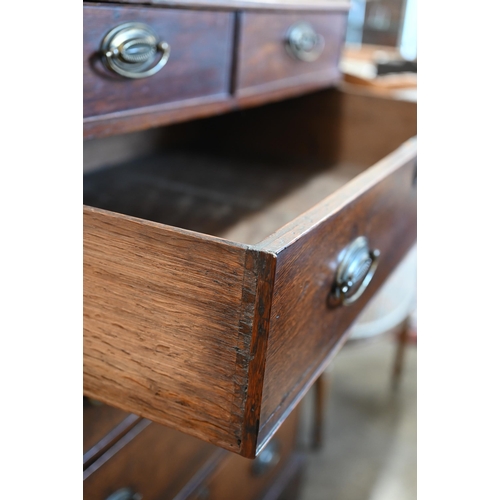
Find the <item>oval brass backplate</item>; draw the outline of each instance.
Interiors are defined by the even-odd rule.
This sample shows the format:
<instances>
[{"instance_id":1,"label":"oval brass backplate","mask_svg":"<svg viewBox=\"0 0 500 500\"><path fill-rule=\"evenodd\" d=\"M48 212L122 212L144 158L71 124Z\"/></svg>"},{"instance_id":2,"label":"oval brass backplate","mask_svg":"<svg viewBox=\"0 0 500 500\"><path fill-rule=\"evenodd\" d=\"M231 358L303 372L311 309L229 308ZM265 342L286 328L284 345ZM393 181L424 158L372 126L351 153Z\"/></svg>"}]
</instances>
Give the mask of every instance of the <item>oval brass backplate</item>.
<instances>
[{"instance_id":1,"label":"oval brass backplate","mask_svg":"<svg viewBox=\"0 0 500 500\"><path fill-rule=\"evenodd\" d=\"M120 25L112 29L104 38L101 45L101 52L104 64L112 71L124 77L133 79L149 77L157 73L167 62L170 55L170 47L168 43L161 41L152 28L142 23L131 22Z\"/></svg>"}]
</instances>

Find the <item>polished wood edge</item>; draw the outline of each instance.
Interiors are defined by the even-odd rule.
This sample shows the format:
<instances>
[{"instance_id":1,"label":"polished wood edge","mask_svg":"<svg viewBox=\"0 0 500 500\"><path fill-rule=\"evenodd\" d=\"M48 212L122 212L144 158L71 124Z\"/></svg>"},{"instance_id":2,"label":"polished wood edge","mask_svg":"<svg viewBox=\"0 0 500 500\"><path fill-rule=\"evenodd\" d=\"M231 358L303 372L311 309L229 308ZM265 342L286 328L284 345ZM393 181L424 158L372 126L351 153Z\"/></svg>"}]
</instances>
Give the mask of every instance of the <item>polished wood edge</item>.
<instances>
[{"instance_id":1,"label":"polished wood edge","mask_svg":"<svg viewBox=\"0 0 500 500\"><path fill-rule=\"evenodd\" d=\"M131 414L129 415L105 436L87 451L83 454L83 470L87 468L99 458L110 448L115 444L129 431L142 420L139 416Z\"/></svg>"},{"instance_id":2,"label":"polished wood edge","mask_svg":"<svg viewBox=\"0 0 500 500\"><path fill-rule=\"evenodd\" d=\"M100 0L100 2L106 3L150 5L159 7L172 8L198 9L202 8L206 10L231 10L231 11L244 9L249 10L272 11L280 12L284 11L317 12L346 11L350 9L351 0Z\"/></svg>"},{"instance_id":3,"label":"polished wood edge","mask_svg":"<svg viewBox=\"0 0 500 500\"><path fill-rule=\"evenodd\" d=\"M207 105L220 104L224 102L229 98L229 94L224 92L215 95L200 97L178 101L164 103L148 106L98 115L88 116L83 118L83 124L85 125L105 120L122 119L128 117L133 117L144 114L159 113L167 111L175 111L186 108L193 108Z\"/></svg>"},{"instance_id":4,"label":"polished wood edge","mask_svg":"<svg viewBox=\"0 0 500 500\"><path fill-rule=\"evenodd\" d=\"M228 94L219 94L215 96L192 99L184 101L157 105L102 115L83 118L83 140L106 137L114 135L150 129L150 128L177 123L193 119L201 118L223 113L234 109L235 103L229 99Z\"/></svg>"},{"instance_id":5,"label":"polished wood edge","mask_svg":"<svg viewBox=\"0 0 500 500\"><path fill-rule=\"evenodd\" d=\"M251 288L246 282L243 293L246 298L247 306L246 310L253 315L244 323L251 326L251 339L247 355L248 377L242 434L242 440L240 454L248 458L255 458L257 451L257 440L259 432L261 407L270 319L272 300L276 270L276 256L262 251L248 250L245 265L246 271L245 282L249 275L257 282ZM249 291L253 291L253 295L248 296Z\"/></svg>"},{"instance_id":6,"label":"polished wood edge","mask_svg":"<svg viewBox=\"0 0 500 500\"><path fill-rule=\"evenodd\" d=\"M137 224L141 226L147 226L161 229L167 232L173 232L177 234L182 234L201 239L201 240L217 242L219 244L226 246L234 247L246 250L246 249L253 248L249 245L228 240L216 236L212 236L207 234L171 226L164 224L143 219L136 217L89 206L83 204L83 214L92 216L94 214L100 216L104 216L110 220L115 219L129 222Z\"/></svg>"},{"instance_id":7,"label":"polished wood edge","mask_svg":"<svg viewBox=\"0 0 500 500\"><path fill-rule=\"evenodd\" d=\"M90 475L96 471L111 458L122 449L148 426L152 423L150 420L143 419L136 425L110 448L86 469L83 474L83 480L87 479Z\"/></svg>"},{"instance_id":8,"label":"polished wood edge","mask_svg":"<svg viewBox=\"0 0 500 500\"><path fill-rule=\"evenodd\" d=\"M185 500L191 497L202 484L216 469L222 461L230 455L228 451L219 448L215 450L202 467L198 469L196 473L182 489L172 500Z\"/></svg>"},{"instance_id":9,"label":"polished wood edge","mask_svg":"<svg viewBox=\"0 0 500 500\"><path fill-rule=\"evenodd\" d=\"M396 150L350 181L334 193L259 243L254 248L278 254L313 229L327 218L338 212L351 203L363 193L378 183L400 167L404 163L411 161L415 158L417 149L417 138L415 137L406 142Z\"/></svg>"},{"instance_id":10,"label":"polished wood edge","mask_svg":"<svg viewBox=\"0 0 500 500\"><path fill-rule=\"evenodd\" d=\"M239 90L236 95L235 100L237 107L242 108L253 106L305 94L313 91L335 86L341 81L341 74L337 67L326 71L315 72L266 83L250 87L246 87Z\"/></svg>"}]
</instances>

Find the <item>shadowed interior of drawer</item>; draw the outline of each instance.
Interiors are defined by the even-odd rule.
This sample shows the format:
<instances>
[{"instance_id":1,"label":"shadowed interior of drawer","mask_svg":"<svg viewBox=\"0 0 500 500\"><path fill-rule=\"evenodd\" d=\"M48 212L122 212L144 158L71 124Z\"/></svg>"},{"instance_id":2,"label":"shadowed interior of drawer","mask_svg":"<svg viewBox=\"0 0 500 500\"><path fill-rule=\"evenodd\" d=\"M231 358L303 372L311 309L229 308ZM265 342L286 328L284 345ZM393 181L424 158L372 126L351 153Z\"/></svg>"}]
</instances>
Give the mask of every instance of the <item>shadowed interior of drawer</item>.
<instances>
[{"instance_id":1,"label":"shadowed interior of drawer","mask_svg":"<svg viewBox=\"0 0 500 500\"><path fill-rule=\"evenodd\" d=\"M288 162L265 159L255 160L227 158L182 152L170 152L95 171L84 175L84 203L91 206L224 238L241 243L256 244L339 188L362 171L362 166L344 163L332 166Z\"/></svg>"},{"instance_id":2,"label":"shadowed interior of drawer","mask_svg":"<svg viewBox=\"0 0 500 500\"><path fill-rule=\"evenodd\" d=\"M139 134L130 134L119 140L101 140L88 144L84 151L91 164L97 150L103 159L109 150L108 167L92 164L92 171L84 175L84 203L91 206L228 239L237 243L256 244L330 195L364 170L394 150L403 142L416 134L416 105L411 102L329 89L286 101L151 131L149 139ZM134 157L127 154L131 144L143 146L140 154Z\"/></svg>"}]
</instances>

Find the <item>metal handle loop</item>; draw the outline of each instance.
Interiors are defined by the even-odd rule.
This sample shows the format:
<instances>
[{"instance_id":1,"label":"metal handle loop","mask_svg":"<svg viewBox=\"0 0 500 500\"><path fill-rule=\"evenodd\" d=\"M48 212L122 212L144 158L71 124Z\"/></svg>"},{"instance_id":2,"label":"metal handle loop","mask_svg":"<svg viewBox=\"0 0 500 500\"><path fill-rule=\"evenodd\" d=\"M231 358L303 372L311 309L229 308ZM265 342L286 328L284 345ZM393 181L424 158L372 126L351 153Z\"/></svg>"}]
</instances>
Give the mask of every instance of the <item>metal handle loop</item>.
<instances>
[{"instance_id":1,"label":"metal handle loop","mask_svg":"<svg viewBox=\"0 0 500 500\"><path fill-rule=\"evenodd\" d=\"M149 77L157 73L168 61L171 49L168 43L160 40L151 27L141 23L126 23L116 27L107 34L101 45L101 51L105 65L114 72L126 78L136 79ZM155 63L158 53L162 53L160 59Z\"/></svg>"},{"instance_id":2,"label":"metal handle loop","mask_svg":"<svg viewBox=\"0 0 500 500\"><path fill-rule=\"evenodd\" d=\"M368 241L363 237L359 237L346 248L344 252L344 256L338 267L335 281L328 297L328 304L331 308L343 305L349 305L357 301L367 288L373 277L379 262L380 252L376 249L370 250L368 246Z\"/></svg>"}]
</instances>

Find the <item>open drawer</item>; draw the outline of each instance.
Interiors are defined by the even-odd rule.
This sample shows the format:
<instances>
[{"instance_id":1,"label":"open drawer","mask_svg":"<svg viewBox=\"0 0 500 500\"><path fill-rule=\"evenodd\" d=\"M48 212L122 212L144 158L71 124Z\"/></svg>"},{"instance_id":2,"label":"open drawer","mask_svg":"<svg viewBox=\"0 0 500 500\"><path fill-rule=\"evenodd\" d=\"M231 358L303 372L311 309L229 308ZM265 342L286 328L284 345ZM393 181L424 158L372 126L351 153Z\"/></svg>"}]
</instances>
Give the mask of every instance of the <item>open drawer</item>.
<instances>
[{"instance_id":1,"label":"open drawer","mask_svg":"<svg viewBox=\"0 0 500 500\"><path fill-rule=\"evenodd\" d=\"M85 395L200 438L247 457L254 457L264 446L345 340L344 332L416 240L416 139L411 139L370 167L371 158L392 142L414 135L415 117L405 107L404 118L392 108L408 104L387 100L385 113L376 97L350 95L331 90L246 113L200 122L195 136L197 143L219 144L218 154L202 154L191 150L173 151L86 174L84 182L84 391ZM274 155L281 149L297 153L294 160L272 159L264 154L266 127L278 131L270 145ZM245 126L254 131L252 150L262 153L256 160L244 153ZM291 116L297 116L308 135L293 138L297 128Z\"/></svg>"}]
</instances>

